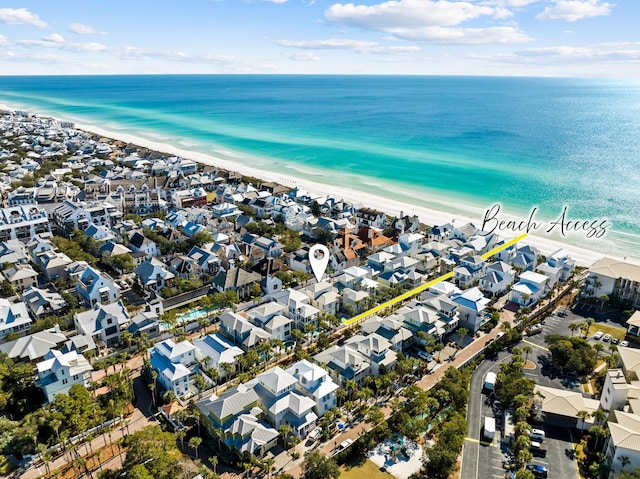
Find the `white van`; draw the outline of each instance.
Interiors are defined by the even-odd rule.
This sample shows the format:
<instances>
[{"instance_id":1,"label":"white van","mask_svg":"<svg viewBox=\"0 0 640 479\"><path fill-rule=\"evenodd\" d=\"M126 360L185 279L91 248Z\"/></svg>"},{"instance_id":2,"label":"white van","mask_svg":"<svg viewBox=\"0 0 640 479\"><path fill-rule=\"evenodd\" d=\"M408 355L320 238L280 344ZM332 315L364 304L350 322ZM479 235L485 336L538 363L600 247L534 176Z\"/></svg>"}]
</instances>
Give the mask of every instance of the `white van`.
<instances>
[{"instance_id":1,"label":"white van","mask_svg":"<svg viewBox=\"0 0 640 479\"><path fill-rule=\"evenodd\" d=\"M543 442L545 438L545 434L544 430L538 429L532 429L529 435L531 441L537 442L539 443Z\"/></svg>"}]
</instances>

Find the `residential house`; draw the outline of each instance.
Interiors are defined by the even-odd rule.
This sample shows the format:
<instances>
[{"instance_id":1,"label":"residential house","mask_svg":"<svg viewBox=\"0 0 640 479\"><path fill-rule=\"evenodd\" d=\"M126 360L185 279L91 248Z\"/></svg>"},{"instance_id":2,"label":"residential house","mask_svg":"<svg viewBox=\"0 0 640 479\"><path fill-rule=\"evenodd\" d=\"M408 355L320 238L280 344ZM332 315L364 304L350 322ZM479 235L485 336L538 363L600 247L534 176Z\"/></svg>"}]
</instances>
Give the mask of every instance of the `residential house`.
<instances>
[{"instance_id":1,"label":"residential house","mask_svg":"<svg viewBox=\"0 0 640 479\"><path fill-rule=\"evenodd\" d=\"M221 269L215 277L214 277L212 285L218 292L235 291L240 299L245 299L249 298L253 295L254 285L259 283L262 278L259 274L235 267L226 271Z\"/></svg>"},{"instance_id":2,"label":"residential house","mask_svg":"<svg viewBox=\"0 0 640 479\"><path fill-rule=\"evenodd\" d=\"M609 298L615 298L623 304L627 304L636 309L640 309L640 266L611 258L605 257L595 262L589 269L589 274L585 283L585 293L596 298L606 294Z\"/></svg>"},{"instance_id":3,"label":"residential house","mask_svg":"<svg viewBox=\"0 0 640 479\"><path fill-rule=\"evenodd\" d=\"M464 288L470 287L480 280L480 278L484 275L486 264L480 255L470 255L472 256L467 256L460 259L459 266L454 268L454 277L458 285Z\"/></svg>"},{"instance_id":4,"label":"residential house","mask_svg":"<svg viewBox=\"0 0 640 479\"><path fill-rule=\"evenodd\" d=\"M296 389L297 381L293 375L277 366L258 375L246 385L252 384L259 396L267 421L277 429L286 424L290 426L294 435L303 438L315 427L318 416L314 411L317 403L311 398L299 393Z\"/></svg>"},{"instance_id":5,"label":"residential house","mask_svg":"<svg viewBox=\"0 0 640 479\"><path fill-rule=\"evenodd\" d=\"M91 224L110 227L114 225L123 218L123 214L112 204L107 202L75 203L69 201L65 201L55 209L52 216L60 229L64 231L69 232L75 228L83 230Z\"/></svg>"},{"instance_id":6,"label":"residential house","mask_svg":"<svg viewBox=\"0 0 640 479\"><path fill-rule=\"evenodd\" d=\"M453 226L450 222L445 224L432 227L427 237L429 242L440 242L444 243L449 239L453 230Z\"/></svg>"},{"instance_id":7,"label":"residential house","mask_svg":"<svg viewBox=\"0 0 640 479\"><path fill-rule=\"evenodd\" d=\"M38 234L51 232L51 228L48 216L45 210L33 204L28 205L20 205L7 208L0 208L0 241L19 240L25 243Z\"/></svg>"},{"instance_id":8,"label":"residential house","mask_svg":"<svg viewBox=\"0 0 640 479\"><path fill-rule=\"evenodd\" d=\"M349 311L350 308L353 309L354 314L360 314L365 310L368 298L370 298L370 294L365 291L357 291L350 288L344 288L341 293L342 297L342 307L345 311Z\"/></svg>"},{"instance_id":9,"label":"residential house","mask_svg":"<svg viewBox=\"0 0 640 479\"><path fill-rule=\"evenodd\" d=\"M522 306L528 306L534 303L543 297L547 290L547 286L549 279L547 276L531 271L526 271L522 273L521 272L519 281L512 287L510 295L510 300Z\"/></svg>"},{"instance_id":10,"label":"residential house","mask_svg":"<svg viewBox=\"0 0 640 479\"><path fill-rule=\"evenodd\" d=\"M320 310L310 304L310 298L302 292L289 288L278 293L272 295L273 300L285 306L286 310L285 315L294 321L294 326L300 330L304 330L306 325L311 324L317 327L317 321Z\"/></svg>"},{"instance_id":11,"label":"residential house","mask_svg":"<svg viewBox=\"0 0 640 479\"><path fill-rule=\"evenodd\" d=\"M258 406L260 399L253 387L242 384L226 391L218 397L215 393L197 402L196 406L203 417L203 423L214 437L220 437L227 446L235 450L240 454L249 453L259 457L263 456L276 445L279 434L277 430L270 426L260 418L264 414Z\"/></svg>"},{"instance_id":12,"label":"residential house","mask_svg":"<svg viewBox=\"0 0 640 479\"><path fill-rule=\"evenodd\" d=\"M640 338L640 311L636 311L626 320L627 328L627 334L635 336Z\"/></svg>"},{"instance_id":13,"label":"residential house","mask_svg":"<svg viewBox=\"0 0 640 479\"><path fill-rule=\"evenodd\" d=\"M313 283L300 291L308 296L311 305L327 313L336 315L339 309L340 303L340 295L338 294L338 290L329 283L325 281L320 281L322 282Z\"/></svg>"},{"instance_id":14,"label":"residential house","mask_svg":"<svg viewBox=\"0 0 640 479\"><path fill-rule=\"evenodd\" d=\"M129 247L135 252L141 252L145 254L148 260L149 259L162 255L160 249L156 243L143 235L140 231L133 231L129 233Z\"/></svg>"},{"instance_id":15,"label":"residential house","mask_svg":"<svg viewBox=\"0 0 640 479\"><path fill-rule=\"evenodd\" d=\"M327 365L336 379L341 383L347 380L354 380L361 385L366 376L378 376L383 371L390 371L394 366L398 355L391 348L391 343L378 334L374 333L366 336L360 335L355 335L347 340L343 345L335 345L314 356L315 361Z\"/></svg>"},{"instance_id":16,"label":"residential house","mask_svg":"<svg viewBox=\"0 0 640 479\"><path fill-rule=\"evenodd\" d=\"M73 262L66 254L56 251L52 248L49 250L42 250L34 254L34 263L40 267L45 277L50 280L67 277L67 267L73 263Z\"/></svg>"},{"instance_id":17,"label":"residential house","mask_svg":"<svg viewBox=\"0 0 640 479\"><path fill-rule=\"evenodd\" d=\"M91 372L93 368L83 355L74 351L64 354L54 349L45 355L45 359L37 364L36 367L38 378L38 384L42 389L46 397L48 403L52 402L58 394L67 394L73 385L78 384L89 387L91 379Z\"/></svg>"},{"instance_id":18,"label":"residential house","mask_svg":"<svg viewBox=\"0 0 640 479\"><path fill-rule=\"evenodd\" d=\"M365 226L373 227L381 230L388 226L388 222L386 214L380 211L376 210L372 208L360 208L356 213L356 219L358 227Z\"/></svg>"},{"instance_id":19,"label":"residential house","mask_svg":"<svg viewBox=\"0 0 640 479\"><path fill-rule=\"evenodd\" d=\"M234 312L226 311L220 315L220 332L225 336L230 339L236 344L241 346L245 351L255 347L261 342L271 340L271 335L263 329L252 324L245 318Z\"/></svg>"},{"instance_id":20,"label":"residential house","mask_svg":"<svg viewBox=\"0 0 640 479\"><path fill-rule=\"evenodd\" d=\"M24 264L28 264L29 260L24 243L16 239L17 240L9 240L0 242L0 267L5 265Z\"/></svg>"},{"instance_id":21,"label":"residential house","mask_svg":"<svg viewBox=\"0 0 640 479\"><path fill-rule=\"evenodd\" d=\"M485 274L479 280L479 289L491 297L496 297L505 293L513 283L514 279L514 269L509 265L501 261L498 261L487 266Z\"/></svg>"},{"instance_id":22,"label":"residential house","mask_svg":"<svg viewBox=\"0 0 640 479\"><path fill-rule=\"evenodd\" d=\"M61 331L58 325L53 328L41 331L17 339L0 344L0 352L6 355L15 362L32 362L40 360L51 350L57 348L60 344L65 342L67 338Z\"/></svg>"},{"instance_id":23,"label":"residential house","mask_svg":"<svg viewBox=\"0 0 640 479\"><path fill-rule=\"evenodd\" d=\"M155 258L145 261L133 271L139 279L141 284L148 290L158 293L164 288L170 286L171 282L175 277L175 274L168 270L162 262Z\"/></svg>"},{"instance_id":24,"label":"residential house","mask_svg":"<svg viewBox=\"0 0 640 479\"><path fill-rule=\"evenodd\" d=\"M0 298L0 341L10 334L15 334L22 335L29 331L31 327L32 321L28 314L26 306L24 302L12 303L4 298Z\"/></svg>"},{"instance_id":25,"label":"residential house","mask_svg":"<svg viewBox=\"0 0 640 479\"><path fill-rule=\"evenodd\" d=\"M83 233L87 236L98 242L113 240L115 237L108 226L104 226L100 225L91 224L84 229Z\"/></svg>"},{"instance_id":26,"label":"residential house","mask_svg":"<svg viewBox=\"0 0 640 479\"><path fill-rule=\"evenodd\" d=\"M376 334L386 339L391 344L391 348L397 352L402 352L406 346L415 342L414 333L408 329L404 327L404 322L401 316L397 315L388 316L384 318L374 315L364 321L361 326L362 332L366 334Z\"/></svg>"},{"instance_id":27,"label":"residential house","mask_svg":"<svg viewBox=\"0 0 640 479\"><path fill-rule=\"evenodd\" d=\"M637 466L640 462L640 414L635 414L617 410L613 412L613 418L607 424L610 434L605 451L606 451L607 463L611 465L610 479L616 478L624 467L622 463L622 457L626 458L627 464Z\"/></svg>"},{"instance_id":28,"label":"residential house","mask_svg":"<svg viewBox=\"0 0 640 479\"><path fill-rule=\"evenodd\" d=\"M120 296L120 290L113 279L105 273L99 271L88 265L83 271L76 285L76 290L80 297L81 301L90 306L93 306L99 303L109 303L117 300Z\"/></svg>"},{"instance_id":29,"label":"residential house","mask_svg":"<svg viewBox=\"0 0 640 479\"><path fill-rule=\"evenodd\" d=\"M226 372L221 366L224 362L234 367L234 372L237 368L237 357L243 355L244 351L238 347L227 342L221 335L213 333L208 335L203 338L196 339L193 343L195 348L196 358L203 366L206 370L213 368L217 370L221 378L226 377Z\"/></svg>"},{"instance_id":30,"label":"residential house","mask_svg":"<svg viewBox=\"0 0 640 479\"><path fill-rule=\"evenodd\" d=\"M454 226L451 231L449 238L452 239L456 239L461 240L464 244L472 238L478 230L473 223L467 223L461 226Z\"/></svg>"},{"instance_id":31,"label":"residential house","mask_svg":"<svg viewBox=\"0 0 640 479\"><path fill-rule=\"evenodd\" d=\"M15 291L21 292L30 287L37 285L37 280L38 274L30 265L16 264L11 267L2 271L3 276L11 284Z\"/></svg>"},{"instance_id":32,"label":"residential house","mask_svg":"<svg viewBox=\"0 0 640 479\"><path fill-rule=\"evenodd\" d=\"M195 347L187 340L176 343L170 338L155 345L150 351L150 359L151 369L157 372L157 381L165 391L172 391L176 397L184 398L193 394L191 379L192 372L191 367L196 364Z\"/></svg>"},{"instance_id":33,"label":"residential house","mask_svg":"<svg viewBox=\"0 0 640 479\"><path fill-rule=\"evenodd\" d=\"M272 338L284 341L290 338L293 324L293 321L284 315L286 307L278 302L272 301L260 305L247 311L247 316L252 323L268 332Z\"/></svg>"},{"instance_id":34,"label":"residential house","mask_svg":"<svg viewBox=\"0 0 640 479\"><path fill-rule=\"evenodd\" d=\"M559 281L565 282L571 278L575 270L576 263L564 249L558 249L546 257L547 262L550 266L559 268L560 272Z\"/></svg>"},{"instance_id":35,"label":"residential house","mask_svg":"<svg viewBox=\"0 0 640 479\"><path fill-rule=\"evenodd\" d=\"M486 309L490 301L482 293L477 287L473 287L453 296L452 301L458 305L458 310L460 314L460 325L466 328L472 334L479 330L483 319L486 319Z\"/></svg>"},{"instance_id":36,"label":"residential house","mask_svg":"<svg viewBox=\"0 0 640 479\"><path fill-rule=\"evenodd\" d=\"M23 291L22 296L22 300L26 305L29 310L34 317L38 318L49 315L59 315L63 313L67 310L68 306L63 297L57 292L47 289L40 289L34 286L31 286Z\"/></svg>"},{"instance_id":37,"label":"residential house","mask_svg":"<svg viewBox=\"0 0 640 479\"><path fill-rule=\"evenodd\" d=\"M296 387L297 391L310 398L315 402L314 412L321 418L330 409L337 407L337 400L336 391L339 387L332 379L327 371L318 365L302 359L285 370L297 380Z\"/></svg>"},{"instance_id":38,"label":"residential house","mask_svg":"<svg viewBox=\"0 0 640 479\"><path fill-rule=\"evenodd\" d=\"M74 314L74 323L77 333L91 336L96 343L101 342L108 347L119 344L120 340L121 331L129 324L130 318L122 302L119 301L115 303L107 304L95 303L92 309Z\"/></svg>"},{"instance_id":39,"label":"residential house","mask_svg":"<svg viewBox=\"0 0 640 479\"><path fill-rule=\"evenodd\" d=\"M149 340L160 336L160 326L158 313L154 311L142 311L135 315L126 329L133 335L138 336L145 334Z\"/></svg>"}]
</instances>

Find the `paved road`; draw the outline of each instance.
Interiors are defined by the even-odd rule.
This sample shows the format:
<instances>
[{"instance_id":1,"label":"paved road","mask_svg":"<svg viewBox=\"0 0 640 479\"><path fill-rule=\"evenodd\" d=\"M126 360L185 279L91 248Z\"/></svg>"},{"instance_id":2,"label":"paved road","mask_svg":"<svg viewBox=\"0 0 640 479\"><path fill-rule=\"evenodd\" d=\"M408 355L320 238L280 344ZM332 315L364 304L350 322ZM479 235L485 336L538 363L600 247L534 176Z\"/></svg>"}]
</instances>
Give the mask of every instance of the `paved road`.
<instances>
[{"instance_id":1,"label":"paved road","mask_svg":"<svg viewBox=\"0 0 640 479\"><path fill-rule=\"evenodd\" d=\"M481 437L484 416L494 416L491 408L485 404L486 396L482 391L486 374L490 371L497 373L502 362L509 359L511 355L504 352L500 352L496 361L483 361L474 372L471 378L469 401L467 411L467 419L468 427L467 436L463 448L461 472L460 479L481 479L505 476L501 461L500 444L501 434L497 431L492 443L488 444Z\"/></svg>"}]
</instances>

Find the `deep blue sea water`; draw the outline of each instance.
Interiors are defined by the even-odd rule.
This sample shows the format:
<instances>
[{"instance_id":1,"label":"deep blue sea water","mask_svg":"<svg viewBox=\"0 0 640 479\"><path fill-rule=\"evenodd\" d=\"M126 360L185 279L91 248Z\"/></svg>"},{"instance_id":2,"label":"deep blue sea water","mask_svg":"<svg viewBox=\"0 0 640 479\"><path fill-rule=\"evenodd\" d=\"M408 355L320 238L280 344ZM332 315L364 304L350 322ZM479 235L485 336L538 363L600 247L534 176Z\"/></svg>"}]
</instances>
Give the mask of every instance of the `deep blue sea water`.
<instances>
[{"instance_id":1,"label":"deep blue sea water","mask_svg":"<svg viewBox=\"0 0 640 479\"><path fill-rule=\"evenodd\" d=\"M549 220L557 217L566 204L571 218L607 218L612 224L605 244L569 238L593 249L640 257L640 83L620 80L472 77L375 76L165 75L141 76L0 77L0 102L115 131L120 131L251 164L256 167L363 190L445 211L452 208L448 203L453 201L459 214L500 202L508 213L526 216L533 206L539 207L538 217Z\"/></svg>"}]
</instances>

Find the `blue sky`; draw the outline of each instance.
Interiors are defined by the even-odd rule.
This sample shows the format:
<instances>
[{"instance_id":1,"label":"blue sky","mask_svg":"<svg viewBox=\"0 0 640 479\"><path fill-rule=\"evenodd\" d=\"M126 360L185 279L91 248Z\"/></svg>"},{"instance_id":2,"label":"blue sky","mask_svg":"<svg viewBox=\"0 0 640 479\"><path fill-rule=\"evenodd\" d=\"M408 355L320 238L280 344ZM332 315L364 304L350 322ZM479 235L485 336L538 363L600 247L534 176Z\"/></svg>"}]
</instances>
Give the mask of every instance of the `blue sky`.
<instances>
[{"instance_id":1,"label":"blue sky","mask_svg":"<svg viewBox=\"0 0 640 479\"><path fill-rule=\"evenodd\" d=\"M355 0L351 3L328 0L90 0L20 1L4 0L0 5L0 75L32 74L245 73L414 74L640 77L640 37L637 26L640 15L640 0Z\"/></svg>"}]
</instances>

